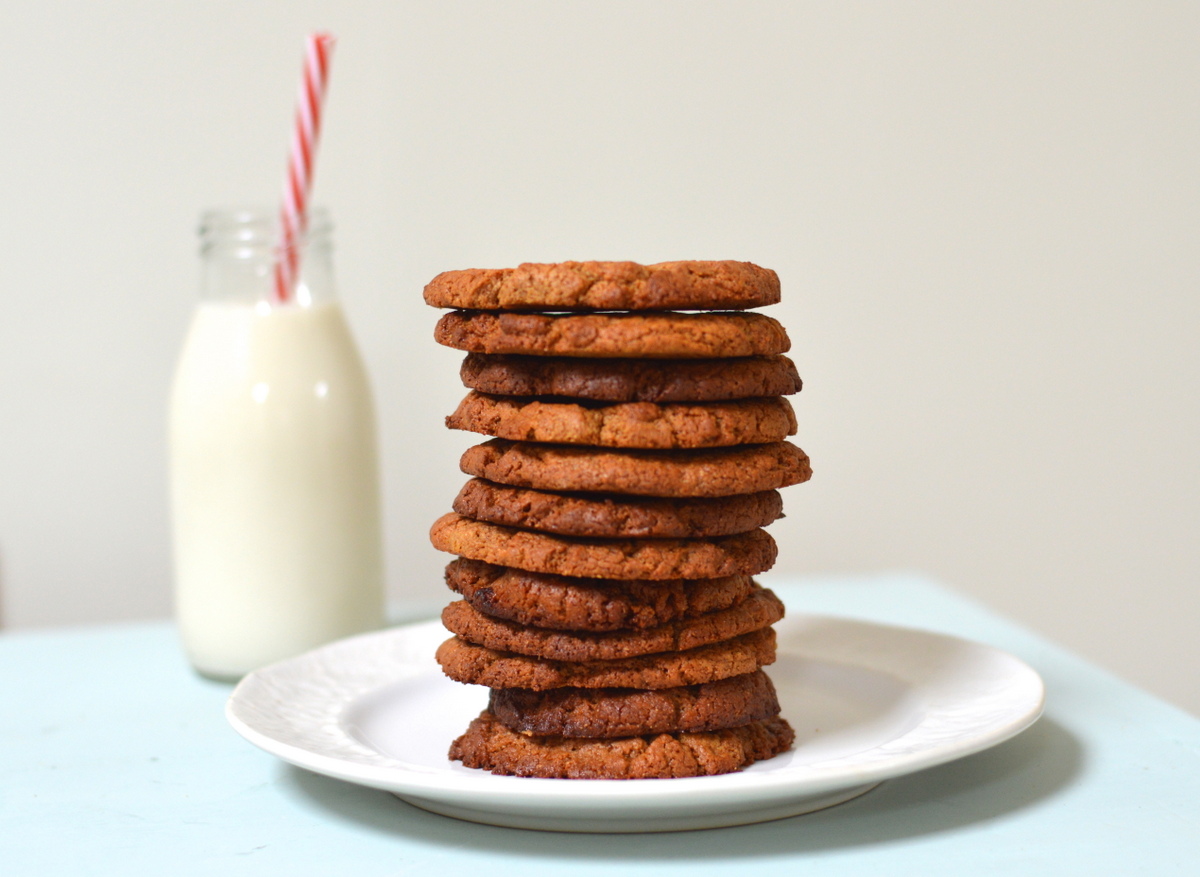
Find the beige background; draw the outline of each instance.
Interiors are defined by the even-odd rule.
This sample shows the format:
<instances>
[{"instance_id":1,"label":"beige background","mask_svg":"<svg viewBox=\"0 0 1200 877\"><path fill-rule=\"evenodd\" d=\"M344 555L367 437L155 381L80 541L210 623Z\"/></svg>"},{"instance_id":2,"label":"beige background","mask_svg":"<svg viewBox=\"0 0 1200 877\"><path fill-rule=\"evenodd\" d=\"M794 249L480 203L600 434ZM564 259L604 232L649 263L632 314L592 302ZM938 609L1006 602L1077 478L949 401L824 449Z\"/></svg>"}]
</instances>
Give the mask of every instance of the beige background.
<instances>
[{"instance_id":1,"label":"beige background","mask_svg":"<svg viewBox=\"0 0 1200 877\"><path fill-rule=\"evenodd\" d=\"M323 25L339 35L316 189L338 220L338 267L345 304L375 383L384 447L390 587L395 599L442 601L439 558L424 536L462 482L455 460L471 439L440 427L460 395L456 356L429 340L436 314L419 302L422 283L442 269L574 258L742 258L776 268L784 280L785 303L771 311L788 325L806 388L799 398L800 444L814 457L816 480L789 492L779 572L803 575L922 570L1171 700L1200 713L1197 648L1200 499L1198 376L1200 369L1200 5L1184 3L423 2L5 3L0 159L0 609L9 628L166 615L171 603L165 494L164 397L197 287L194 227L201 207L276 199L303 33Z\"/></svg>"}]
</instances>

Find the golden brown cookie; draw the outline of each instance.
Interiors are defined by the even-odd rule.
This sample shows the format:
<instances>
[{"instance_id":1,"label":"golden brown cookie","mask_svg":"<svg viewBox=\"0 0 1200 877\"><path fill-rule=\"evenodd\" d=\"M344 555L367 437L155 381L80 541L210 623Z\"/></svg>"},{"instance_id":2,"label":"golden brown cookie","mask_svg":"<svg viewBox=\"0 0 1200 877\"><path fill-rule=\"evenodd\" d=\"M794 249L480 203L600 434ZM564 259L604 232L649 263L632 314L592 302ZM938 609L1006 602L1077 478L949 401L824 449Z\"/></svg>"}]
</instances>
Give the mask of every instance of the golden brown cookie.
<instances>
[{"instance_id":1,"label":"golden brown cookie","mask_svg":"<svg viewBox=\"0 0 1200 877\"><path fill-rule=\"evenodd\" d=\"M752 672L775 661L776 641L774 628L768 627L741 636L684 652L665 653L608 661L564 662L498 651L469 643L455 635L441 644L435 657L448 677L462 683L483 685L491 688L520 688L542 690L565 687L662 689L705 683Z\"/></svg>"},{"instance_id":2,"label":"golden brown cookie","mask_svg":"<svg viewBox=\"0 0 1200 877\"><path fill-rule=\"evenodd\" d=\"M436 520L430 531L431 543L439 550L498 565L559 575L607 579L637 579L712 578L731 575L753 575L767 570L773 565L777 551L773 538L764 530L707 539L662 539L628 540L571 538L495 525L449 513Z\"/></svg>"},{"instance_id":3,"label":"golden brown cookie","mask_svg":"<svg viewBox=\"0 0 1200 877\"><path fill-rule=\"evenodd\" d=\"M784 396L702 403L590 403L490 395L471 391L445 421L447 427L513 440L623 448L664 449L705 448L780 441L796 432L796 419L789 403Z\"/></svg>"},{"instance_id":4,"label":"golden brown cookie","mask_svg":"<svg viewBox=\"0 0 1200 877\"><path fill-rule=\"evenodd\" d=\"M794 732L784 719L773 718L727 730L594 740L562 737L535 737L511 731L485 710L451 746L449 756L469 767L484 769L496 774L535 777L584 779L633 779L690 777L729 773L788 750L794 739Z\"/></svg>"},{"instance_id":5,"label":"golden brown cookie","mask_svg":"<svg viewBox=\"0 0 1200 877\"><path fill-rule=\"evenodd\" d=\"M762 314L735 312L699 313L654 312L553 315L478 311L455 311L445 314L435 326L435 341L453 348L476 353L632 358L716 358L776 355L787 352L791 344L781 323Z\"/></svg>"},{"instance_id":6,"label":"golden brown cookie","mask_svg":"<svg viewBox=\"0 0 1200 877\"><path fill-rule=\"evenodd\" d=\"M490 649L562 661L583 662L621 659L657 653L682 651L729 639L763 628L780 620L784 614L783 605L772 591L760 588L737 605L727 609L645 630L602 632L563 631L526 626L488 616L471 607L466 601L457 601L444 608L441 618L444 626L464 640Z\"/></svg>"},{"instance_id":7,"label":"golden brown cookie","mask_svg":"<svg viewBox=\"0 0 1200 877\"><path fill-rule=\"evenodd\" d=\"M770 490L756 493L712 498L634 498L594 494L560 493L513 487L473 478L463 486L453 504L453 509L463 516L502 525L549 532L567 536L622 538L700 538L745 532L768 525L782 516L782 499L778 491Z\"/></svg>"},{"instance_id":8,"label":"golden brown cookie","mask_svg":"<svg viewBox=\"0 0 1200 877\"><path fill-rule=\"evenodd\" d=\"M546 445L494 439L466 450L459 463L464 473L511 486L548 490L593 492L666 497L720 497L776 489L809 480L812 472L807 455L789 442L710 449L672 451L597 449L565 445Z\"/></svg>"},{"instance_id":9,"label":"golden brown cookie","mask_svg":"<svg viewBox=\"0 0 1200 877\"><path fill-rule=\"evenodd\" d=\"M729 261L681 261L642 265L632 262L606 262L587 261L550 264L525 263L514 269L469 269L443 272L434 278L423 290L426 303L435 307L486 310L586 310L743 309L773 304L780 300L780 282L775 272L747 262Z\"/></svg>"},{"instance_id":10,"label":"golden brown cookie","mask_svg":"<svg viewBox=\"0 0 1200 877\"><path fill-rule=\"evenodd\" d=\"M732 576L713 579L649 581L645 580L621 581L565 577L525 571L459 558L447 565L445 577L448 587L461 594L476 609L490 616L536 627L564 630L604 631L652 628L675 621L725 609L738 604L754 591L755 584L749 576Z\"/></svg>"},{"instance_id":11,"label":"golden brown cookie","mask_svg":"<svg viewBox=\"0 0 1200 877\"><path fill-rule=\"evenodd\" d=\"M718 730L740 726L778 715L780 709L774 686L762 670L706 684L653 691L622 688L591 689L563 688L540 692L523 689L492 689L488 709L509 730L527 734L590 738L610 738L685 731L690 732Z\"/></svg>"},{"instance_id":12,"label":"golden brown cookie","mask_svg":"<svg viewBox=\"0 0 1200 877\"><path fill-rule=\"evenodd\" d=\"M795 394L803 385L792 361L786 356L680 360L602 359L469 353L459 370L464 386L491 394L519 396L555 396L614 402L669 402L714 401Z\"/></svg>"}]
</instances>

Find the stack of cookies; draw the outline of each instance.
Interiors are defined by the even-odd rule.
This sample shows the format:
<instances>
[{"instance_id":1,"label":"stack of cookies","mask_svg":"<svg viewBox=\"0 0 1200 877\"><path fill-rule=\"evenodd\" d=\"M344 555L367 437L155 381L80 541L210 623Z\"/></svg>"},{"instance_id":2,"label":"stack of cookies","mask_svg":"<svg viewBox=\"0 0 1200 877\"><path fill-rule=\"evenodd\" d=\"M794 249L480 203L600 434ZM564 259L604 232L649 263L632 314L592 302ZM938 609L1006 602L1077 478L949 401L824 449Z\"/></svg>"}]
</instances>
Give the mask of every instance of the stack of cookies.
<instances>
[{"instance_id":1,"label":"stack of cookies","mask_svg":"<svg viewBox=\"0 0 1200 877\"><path fill-rule=\"evenodd\" d=\"M751 578L774 564L777 545L763 528L783 514L778 488L805 481L812 474L805 454L785 440L797 427L787 396L801 389L783 327L771 317L743 311L780 300L776 273L743 262L581 263L443 272L424 289L427 304L452 310L437 323L435 340L468 353L460 372L469 392L446 425L495 437L465 451L460 468L472 478L430 532L434 546L458 556L446 569L446 584L463 597L443 611L443 623L454 634L436 653L445 674L458 681L490 687L489 705L450 749L450 758L496 773L538 777L631 778L697 776L733 771L789 749L794 737L763 668L776 657L773 624L784 615L781 602Z\"/></svg>"}]
</instances>

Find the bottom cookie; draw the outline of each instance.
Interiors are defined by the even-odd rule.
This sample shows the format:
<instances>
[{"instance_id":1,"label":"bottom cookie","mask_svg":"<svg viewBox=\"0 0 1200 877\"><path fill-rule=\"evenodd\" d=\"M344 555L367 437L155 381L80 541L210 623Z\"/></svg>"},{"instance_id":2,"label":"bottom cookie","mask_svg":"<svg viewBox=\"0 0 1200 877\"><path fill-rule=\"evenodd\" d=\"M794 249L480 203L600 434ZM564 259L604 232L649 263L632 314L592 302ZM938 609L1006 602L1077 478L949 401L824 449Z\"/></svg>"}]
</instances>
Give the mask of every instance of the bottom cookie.
<instances>
[{"instance_id":1,"label":"bottom cookie","mask_svg":"<svg viewBox=\"0 0 1200 877\"><path fill-rule=\"evenodd\" d=\"M532 736L511 731L485 710L450 747L449 757L469 767L483 769L495 774L531 777L585 779L638 779L691 777L729 773L787 751L794 740L794 732L786 720L777 717L732 729L693 733L680 733L598 740Z\"/></svg>"}]
</instances>

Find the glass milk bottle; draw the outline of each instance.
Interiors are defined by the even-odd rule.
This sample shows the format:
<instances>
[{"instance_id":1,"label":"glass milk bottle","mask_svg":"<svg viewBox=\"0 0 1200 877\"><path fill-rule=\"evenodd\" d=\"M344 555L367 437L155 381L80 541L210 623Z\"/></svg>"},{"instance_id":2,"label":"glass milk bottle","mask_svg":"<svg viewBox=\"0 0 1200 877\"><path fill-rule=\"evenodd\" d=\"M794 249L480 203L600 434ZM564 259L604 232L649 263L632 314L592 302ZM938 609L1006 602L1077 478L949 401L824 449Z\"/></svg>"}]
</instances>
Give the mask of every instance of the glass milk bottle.
<instances>
[{"instance_id":1,"label":"glass milk bottle","mask_svg":"<svg viewBox=\"0 0 1200 877\"><path fill-rule=\"evenodd\" d=\"M346 635L383 625L382 539L375 420L366 374L333 289L330 218L322 211L314 212L301 254L300 277L292 300L281 304L271 299L279 220L272 212L212 211L201 218L202 291L175 374L169 413L170 473L177 621L187 655L199 673L218 678L237 678L258 667Z\"/></svg>"}]
</instances>

